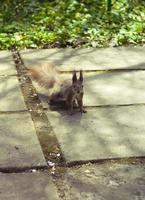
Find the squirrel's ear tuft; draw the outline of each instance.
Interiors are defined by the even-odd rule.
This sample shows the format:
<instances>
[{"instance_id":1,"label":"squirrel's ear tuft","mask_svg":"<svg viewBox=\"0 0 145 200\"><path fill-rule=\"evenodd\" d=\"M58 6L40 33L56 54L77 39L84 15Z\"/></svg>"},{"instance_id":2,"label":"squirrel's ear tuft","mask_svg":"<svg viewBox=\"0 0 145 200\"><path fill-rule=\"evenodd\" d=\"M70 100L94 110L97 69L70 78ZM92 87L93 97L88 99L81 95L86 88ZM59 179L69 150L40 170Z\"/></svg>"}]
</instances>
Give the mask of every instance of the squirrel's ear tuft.
<instances>
[{"instance_id":1,"label":"squirrel's ear tuft","mask_svg":"<svg viewBox=\"0 0 145 200\"><path fill-rule=\"evenodd\" d=\"M73 83L77 82L77 80L76 71L74 71L72 79Z\"/></svg>"},{"instance_id":2,"label":"squirrel's ear tuft","mask_svg":"<svg viewBox=\"0 0 145 200\"><path fill-rule=\"evenodd\" d=\"M80 76L79 81L83 82L83 73L81 69L80 71Z\"/></svg>"}]
</instances>

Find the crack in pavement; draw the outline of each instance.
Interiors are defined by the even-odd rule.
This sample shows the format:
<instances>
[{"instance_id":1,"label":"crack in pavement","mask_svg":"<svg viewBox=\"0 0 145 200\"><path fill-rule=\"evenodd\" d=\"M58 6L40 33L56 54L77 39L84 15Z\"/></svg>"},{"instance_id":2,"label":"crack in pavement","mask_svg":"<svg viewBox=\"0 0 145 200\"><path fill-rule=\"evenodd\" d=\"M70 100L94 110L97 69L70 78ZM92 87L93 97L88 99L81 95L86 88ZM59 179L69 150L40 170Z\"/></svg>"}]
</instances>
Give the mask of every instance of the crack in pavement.
<instances>
[{"instance_id":1,"label":"crack in pavement","mask_svg":"<svg viewBox=\"0 0 145 200\"><path fill-rule=\"evenodd\" d=\"M106 72L107 73L118 72L122 72L126 73L126 72L141 71L145 71L145 69L137 68L132 69L124 68L118 68L114 69L99 69L93 70L95 69L91 70L88 70L84 69L83 72L86 73L90 73L97 72L101 73L102 71L102 73ZM59 72L62 74L72 74L72 71L68 71L64 70ZM79 70L74 70L77 72L79 72ZM88 67L89 69L89 66Z\"/></svg>"},{"instance_id":2,"label":"crack in pavement","mask_svg":"<svg viewBox=\"0 0 145 200\"><path fill-rule=\"evenodd\" d=\"M39 171L48 169L48 166L34 166L32 167L23 167L19 168L15 167L0 168L0 173L6 173L4 174L9 173L23 173L32 172L36 170L38 171L39 169Z\"/></svg>"},{"instance_id":3,"label":"crack in pavement","mask_svg":"<svg viewBox=\"0 0 145 200\"><path fill-rule=\"evenodd\" d=\"M16 50L12 50L12 54L15 64L18 75L18 78L21 84L20 85L21 90L24 97L24 100L27 108L31 115L32 121L33 121L37 136L39 141L45 158L47 163L48 160L58 164L62 162L66 162L62 154L59 144L51 126L51 125L46 115L39 99L36 91L34 87L30 78L27 73L28 71L24 64L24 63L18 51ZM55 155L60 154L59 158Z\"/></svg>"}]
</instances>

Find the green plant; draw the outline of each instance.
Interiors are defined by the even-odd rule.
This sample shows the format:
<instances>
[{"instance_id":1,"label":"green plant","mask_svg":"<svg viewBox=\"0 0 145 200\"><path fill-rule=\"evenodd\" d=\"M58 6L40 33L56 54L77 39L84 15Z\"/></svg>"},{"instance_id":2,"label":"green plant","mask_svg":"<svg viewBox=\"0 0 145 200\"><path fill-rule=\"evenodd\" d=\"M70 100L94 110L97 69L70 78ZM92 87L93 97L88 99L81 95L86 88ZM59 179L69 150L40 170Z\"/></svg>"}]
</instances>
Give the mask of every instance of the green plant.
<instances>
[{"instance_id":1,"label":"green plant","mask_svg":"<svg viewBox=\"0 0 145 200\"><path fill-rule=\"evenodd\" d=\"M90 0L55 0L51 1L43 0L44 1L36 0L1 0L0 15L0 49L7 49L16 46L19 48L46 48L58 46L61 47L71 46L75 47L92 46L97 47L126 45L131 44L143 44L145 41L145 3L141 0Z\"/></svg>"}]
</instances>

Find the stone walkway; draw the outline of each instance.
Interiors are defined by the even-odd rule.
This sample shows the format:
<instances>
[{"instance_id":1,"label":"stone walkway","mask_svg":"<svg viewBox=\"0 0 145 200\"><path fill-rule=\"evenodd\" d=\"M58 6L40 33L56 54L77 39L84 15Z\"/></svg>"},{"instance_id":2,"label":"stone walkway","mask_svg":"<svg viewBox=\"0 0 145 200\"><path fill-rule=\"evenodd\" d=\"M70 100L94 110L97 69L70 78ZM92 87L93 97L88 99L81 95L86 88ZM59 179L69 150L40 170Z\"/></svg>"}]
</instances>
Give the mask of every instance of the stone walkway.
<instances>
[{"instance_id":1,"label":"stone walkway","mask_svg":"<svg viewBox=\"0 0 145 200\"><path fill-rule=\"evenodd\" d=\"M52 62L59 64L58 69L61 71L68 71L72 72L74 68L80 69L81 67L85 71L84 76L84 89L85 93L84 98L84 105L87 107L88 113L82 116L78 114L70 117L65 111L63 112L51 112L47 98L47 92L44 92L43 89L34 83L36 88L39 93L43 107L48 109L46 113L52 125L65 158L68 161L89 160L93 160L122 157L143 156L145 155L145 133L144 135L145 128L144 124L145 110L144 106L141 105L145 103L145 94L144 90L145 82L145 56L145 48L138 47L134 48L125 48L93 49L67 49L63 50L59 49L43 50L26 50L21 52L21 56L27 68L31 68L38 64L42 65L47 62ZM65 79L71 79L71 73L62 74L67 78ZM94 72L94 70L106 70L104 71L98 71ZM106 71L110 69L114 71ZM110 106L109 108L104 106Z\"/></svg>"},{"instance_id":2,"label":"stone walkway","mask_svg":"<svg viewBox=\"0 0 145 200\"><path fill-rule=\"evenodd\" d=\"M67 72L62 74L67 79L71 79L71 72L75 69L84 69L84 87L85 92L84 101L88 113L83 115L79 113L69 116L65 110L55 108L55 111L48 105L47 94L33 82L36 91L39 95L44 110L42 111L36 108L36 112L43 112L47 117L53 131L49 135L54 140L54 134L57 139L53 142L53 146L60 146L61 152L56 154L53 149L48 153L60 157L69 164L82 161L84 162L118 158L127 159L130 157L145 157L145 94L144 90L145 80L145 48L141 47L129 48L89 49L61 49L39 50L24 50L19 52L26 68L36 67L35 65L51 62L55 63L60 71ZM133 199L145 199L144 189L145 181L142 177L144 173L144 165L140 166L140 164L135 167L130 164L117 166L118 171L112 170L112 175L109 175L110 167L115 165L108 165L106 169L104 164L100 167L104 170L101 174L96 175L100 170L99 166L95 165L80 166L80 171L76 168L64 169L59 171L63 171L62 176L54 179L47 171L38 171L49 166L53 175L55 175L55 164L51 161L45 160L47 148L44 151L42 141L46 144L46 137L43 138L43 130L46 128L41 129L42 120L36 124L30 112L35 112L28 109L27 100L23 95L22 87L14 62L11 52L5 51L0 51L0 131L1 135L0 142L0 172L9 172L10 174L4 173L0 173L0 199L4 200L15 199L38 199L42 200L49 199L59 199L66 200L76 199L105 200L118 198L122 200ZM35 133L38 125L41 133L42 140ZM128 180L135 181L135 186L129 184ZM127 181L126 176L126 170L130 175ZM113 176L118 173L118 180ZM23 79L26 76L21 73ZM105 191L101 188L107 187ZM47 143L52 143L51 139ZM132 175L137 172L136 176ZM27 86L27 90L31 89Z\"/></svg>"},{"instance_id":3,"label":"stone walkway","mask_svg":"<svg viewBox=\"0 0 145 200\"><path fill-rule=\"evenodd\" d=\"M44 172L37 172L36 169L42 169L47 167L47 164L44 158L36 133L33 122L32 123L31 115L26 106L23 95L20 88L20 84L21 84L18 80L17 72L15 66L11 53L6 51L1 51L0 54L0 120L0 184L0 200L9 200L13 199L18 200L34 199L45 200L51 199L57 200L58 198L56 188L53 183L51 177L48 173ZM17 173L22 172L24 173Z\"/></svg>"},{"instance_id":4,"label":"stone walkway","mask_svg":"<svg viewBox=\"0 0 145 200\"><path fill-rule=\"evenodd\" d=\"M144 63L145 61L145 49L141 47L137 47L133 48L129 47L122 47L120 48L115 48L95 49L91 48L85 49L59 49L37 50L25 50L21 51L21 54L22 58L25 62L26 66L31 67L31 64L36 64L40 63L41 64L45 62L52 62L59 66L60 71L71 71L75 69L78 70L78 69L89 70L98 70L119 69L145 69Z\"/></svg>"}]
</instances>

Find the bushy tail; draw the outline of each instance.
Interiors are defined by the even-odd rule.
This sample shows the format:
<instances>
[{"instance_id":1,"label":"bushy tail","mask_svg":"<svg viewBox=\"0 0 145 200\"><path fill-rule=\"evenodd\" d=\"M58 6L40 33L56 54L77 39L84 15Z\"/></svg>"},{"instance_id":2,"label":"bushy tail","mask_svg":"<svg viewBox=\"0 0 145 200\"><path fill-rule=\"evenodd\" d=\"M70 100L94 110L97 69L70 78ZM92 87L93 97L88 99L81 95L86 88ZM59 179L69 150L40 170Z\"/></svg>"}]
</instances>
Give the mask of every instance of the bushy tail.
<instances>
[{"instance_id":1,"label":"bushy tail","mask_svg":"<svg viewBox=\"0 0 145 200\"><path fill-rule=\"evenodd\" d=\"M54 64L44 64L42 65L36 66L30 70L30 77L34 80L41 86L47 88L45 89L50 89L54 87L56 87L54 86L60 82L60 77L59 73Z\"/></svg>"},{"instance_id":2,"label":"bushy tail","mask_svg":"<svg viewBox=\"0 0 145 200\"><path fill-rule=\"evenodd\" d=\"M42 87L46 89L49 100L50 100L53 102L59 102L65 99L67 94L68 88L70 87L71 83L70 81L62 79L62 78L59 73L54 64L42 64L44 65L35 66L31 69L29 74L31 78L35 81Z\"/></svg>"}]
</instances>

